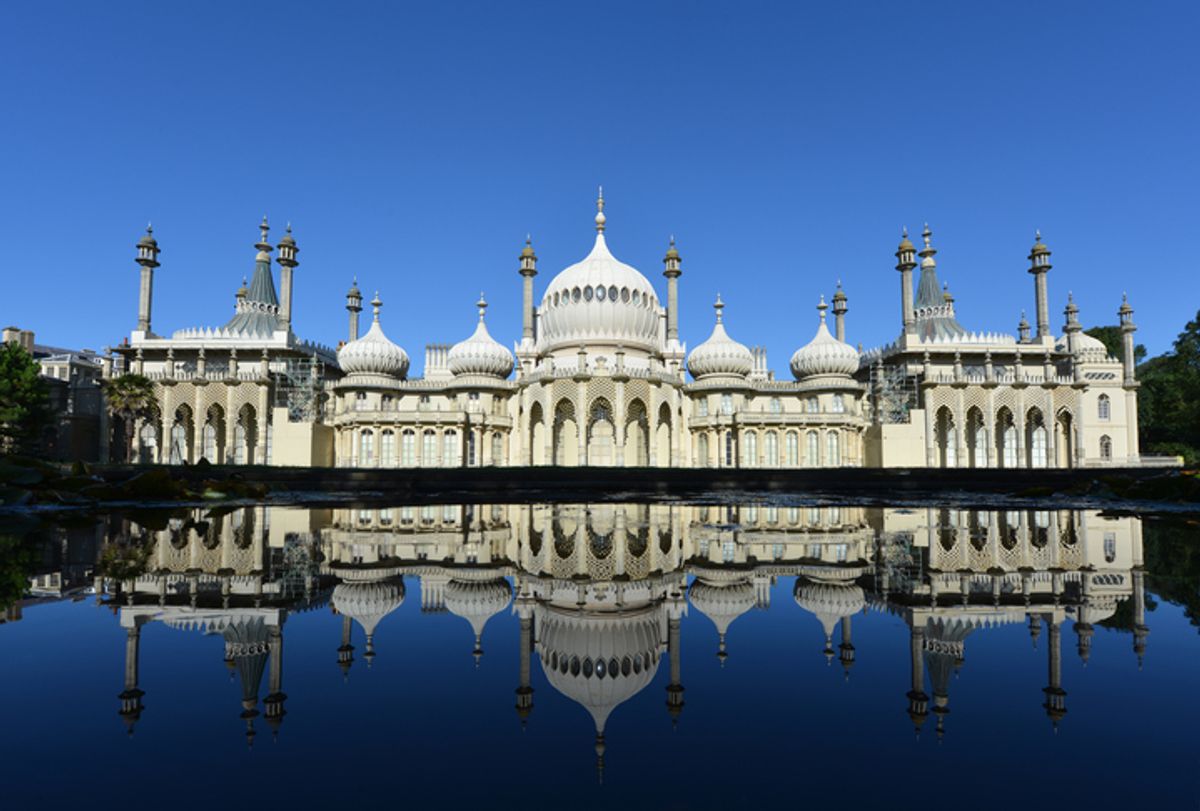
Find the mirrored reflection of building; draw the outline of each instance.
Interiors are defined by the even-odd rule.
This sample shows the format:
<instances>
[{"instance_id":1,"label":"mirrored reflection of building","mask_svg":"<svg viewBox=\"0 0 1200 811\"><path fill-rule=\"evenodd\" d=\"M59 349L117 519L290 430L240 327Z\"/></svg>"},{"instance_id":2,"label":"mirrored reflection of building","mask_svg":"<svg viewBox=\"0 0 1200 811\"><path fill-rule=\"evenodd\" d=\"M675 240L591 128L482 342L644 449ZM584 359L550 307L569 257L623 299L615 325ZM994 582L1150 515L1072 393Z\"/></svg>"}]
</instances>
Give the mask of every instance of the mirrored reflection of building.
<instances>
[{"instance_id":1,"label":"mirrored reflection of building","mask_svg":"<svg viewBox=\"0 0 1200 811\"><path fill-rule=\"evenodd\" d=\"M1086 663L1099 625L1130 630L1139 663L1147 641L1140 520L1083 511L912 510L761 503L742 505L435 505L336 509L324 514L249 507L216 517L198 512L152 532L127 524L114 530L149 536L147 572L125 584L101 583L127 631L127 661L121 713L132 726L142 710L137 664L140 627L156 620L180 631L222 636L224 656L244 685L239 715L250 741L260 712L277 732L284 713L282 673L283 628L289 614L326 604L343 618L329 658L348 676L359 656L369 665L403 645L395 613L407 599L419 599L420 611L459 616L464 666L477 665L490 645L518 644L515 710L521 724L529 723L535 708L535 668L551 687L589 712L598 767L602 775L610 721L617 709L658 680L665 685L665 716L675 724L683 713L686 681L680 638L692 607L700 615L688 631L708 637L720 662L737 655L739 619L771 608L775 585L786 586L809 617L797 625L796 637L849 677L858 655L853 635L855 617L873 610L902 617L909 631L909 662L894 662L897 692L918 732L932 717L939 736L948 732L953 677L965 665L969 640L1003 625L1022 625L1045 650L1048 676L1040 688L1044 711L1056 726L1067 714L1067 690L1062 673L1063 630L1070 624L1077 655ZM519 630L515 641L488 636L489 621L507 612L516 614Z\"/></svg>"}]
</instances>

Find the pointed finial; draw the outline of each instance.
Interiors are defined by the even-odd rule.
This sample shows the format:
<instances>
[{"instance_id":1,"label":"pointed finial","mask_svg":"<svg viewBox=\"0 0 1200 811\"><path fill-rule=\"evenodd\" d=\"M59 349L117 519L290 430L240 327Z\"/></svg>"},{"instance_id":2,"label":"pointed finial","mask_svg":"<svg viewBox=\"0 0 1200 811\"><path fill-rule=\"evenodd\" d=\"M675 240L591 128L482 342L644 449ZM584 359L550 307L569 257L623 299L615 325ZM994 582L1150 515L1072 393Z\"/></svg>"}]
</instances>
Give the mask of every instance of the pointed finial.
<instances>
[{"instance_id":1,"label":"pointed finial","mask_svg":"<svg viewBox=\"0 0 1200 811\"><path fill-rule=\"evenodd\" d=\"M905 225L906 226L902 226L902 238L907 240L908 236L907 226Z\"/></svg>"},{"instance_id":2,"label":"pointed finial","mask_svg":"<svg viewBox=\"0 0 1200 811\"><path fill-rule=\"evenodd\" d=\"M371 303L373 308L374 320L378 323L382 304L378 291L377 290Z\"/></svg>"},{"instance_id":3,"label":"pointed finial","mask_svg":"<svg viewBox=\"0 0 1200 811\"><path fill-rule=\"evenodd\" d=\"M480 293L479 300L475 303L478 309L480 322L484 321L486 310L488 305L485 299L483 290Z\"/></svg>"},{"instance_id":4,"label":"pointed finial","mask_svg":"<svg viewBox=\"0 0 1200 811\"><path fill-rule=\"evenodd\" d=\"M1035 242L1040 243L1042 240L1042 236L1039 229L1035 229Z\"/></svg>"},{"instance_id":5,"label":"pointed finial","mask_svg":"<svg viewBox=\"0 0 1200 811\"><path fill-rule=\"evenodd\" d=\"M598 187L597 212L595 219L597 232L602 234L605 231L606 219L604 212L604 199L602 186Z\"/></svg>"},{"instance_id":6,"label":"pointed finial","mask_svg":"<svg viewBox=\"0 0 1200 811\"><path fill-rule=\"evenodd\" d=\"M151 235L151 237L153 233L152 222L148 222L146 229L146 231L147 235Z\"/></svg>"},{"instance_id":7,"label":"pointed finial","mask_svg":"<svg viewBox=\"0 0 1200 811\"><path fill-rule=\"evenodd\" d=\"M925 222L923 231L922 235L924 242L927 247L930 245L932 232L928 223L929 222Z\"/></svg>"},{"instance_id":8,"label":"pointed finial","mask_svg":"<svg viewBox=\"0 0 1200 811\"><path fill-rule=\"evenodd\" d=\"M716 315L716 324L722 324L722 312L725 306L722 300L720 293L718 292L714 306L713 304Z\"/></svg>"},{"instance_id":9,"label":"pointed finial","mask_svg":"<svg viewBox=\"0 0 1200 811\"><path fill-rule=\"evenodd\" d=\"M827 305L822 294L819 298L819 302L817 306L821 324L825 324Z\"/></svg>"}]
</instances>

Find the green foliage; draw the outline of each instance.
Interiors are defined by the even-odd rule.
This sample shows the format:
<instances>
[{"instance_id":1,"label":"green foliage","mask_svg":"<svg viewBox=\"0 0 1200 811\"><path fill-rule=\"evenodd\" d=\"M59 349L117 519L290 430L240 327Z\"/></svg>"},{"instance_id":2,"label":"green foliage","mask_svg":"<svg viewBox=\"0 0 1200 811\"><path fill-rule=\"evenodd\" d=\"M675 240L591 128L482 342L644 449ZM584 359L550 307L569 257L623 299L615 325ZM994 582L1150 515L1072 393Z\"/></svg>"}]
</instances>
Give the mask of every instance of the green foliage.
<instances>
[{"instance_id":1,"label":"green foliage","mask_svg":"<svg viewBox=\"0 0 1200 811\"><path fill-rule=\"evenodd\" d=\"M30 579L33 575L38 559L38 546L27 538L14 535L5 534L0 536L0 611L20 600L28 592Z\"/></svg>"},{"instance_id":2,"label":"green foliage","mask_svg":"<svg viewBox=\"0 0 1200 811\"><path fill-rule=\"evenodd\" d=\"M1097 339L1104 343L1110 355L1123 360L1123 337L1119 326L1099 326L1084 330L1085 334ZM1140 363L1147 357L1147 351L1145 346L1137 343L1134 350L1134 364Z\"/></svg>"},{"instance_id":3,"label":"green foliage","mask_svg":"<svg viewBox=\"0 0 1200 811\"><path fill-rule=\"evenodd\" d=\"M1188 323L1175 342L1173 351L1146 361L1138 369L1138 377L1141 382L1139 393L1139 430L1141 442L1147 452L1172 453L1183 456L1188 464L1197 464L1200 453L1200 312L1196 318Z\"/></svg>"},{"instance_id":4,"label":"green foliage","mask_svg":"<svg viewBox=\"0 0 1200 811\"><path fill-rule=\"evenodd\" d=\"M110 413L121 422L124 427L123 445L125 452L125 459L132 461L133 451L134 426L136 421L154 416L157 402L153 383L146 376L135 374L127 374L104 382L104 393Z\"/></svg>"},{"instance_id":5,"label":"green foliage","mask_svg":"<svg viewBox=\"0 0 1200 811\"><path fill-rule=\"evenodd\" d=\"M1162 600L1183 607L1185 615L1193 626L1200 628L1200 544L1196 543L1200 535L1200 524L1181 520L1147 520L1144 525L1144 558L1147 575L1147 587Z\"/></svg>"},{"instance_id":6,"label":"green foliage","mask_svg":"<svg viewBox=\"0 0 1200 811\"><path fill-rule=\"evenodd\" d=\"M146 573L151 551L151 544L134 541L123 543L111 543L102 550L98 567L101 574L119 582L134 580Z\"/></svg>"},{"instance_id":7,"label":"green foliage","mask_svg":"<svg viewBox=\"0 0 1200 811\"><path fill-rule=\"evenodd\" d=\"M52 417L47 386L40 374L40 366L24 348L14 343L0 344L0 454L22 453L35 454L41 448L46 429L51 425Z\"/></svg>"}]
</instances>

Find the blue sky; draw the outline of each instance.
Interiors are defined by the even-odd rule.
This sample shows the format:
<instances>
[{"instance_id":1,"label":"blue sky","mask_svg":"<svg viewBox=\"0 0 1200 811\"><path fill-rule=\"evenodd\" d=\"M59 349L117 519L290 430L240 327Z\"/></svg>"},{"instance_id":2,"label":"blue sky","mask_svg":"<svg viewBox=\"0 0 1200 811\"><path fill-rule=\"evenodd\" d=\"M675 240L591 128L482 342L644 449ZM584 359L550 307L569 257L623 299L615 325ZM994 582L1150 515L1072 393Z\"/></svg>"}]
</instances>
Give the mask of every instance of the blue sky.
<instances>
[{"instance_id":1,"label":"blue sky","mask_svg":"<svg viewBox=\"0 0 1200 811\"><path fill-rule=\"evenodd\" d=\"M815 330L815 302L841 279L850 298L848 339L870 347L895 337L900 323L894 249L902 225L932 224L939 265L967 328L1011 331L1034 297L1026 257L1037 227L1053 250L1052 323L1059 330L1067 291L1074 290L1085 325L1113 323L1122 291L1128 292L1150 353L1163 352L1200 304L1195 262L1200 176L1197 148L1200 7L1190 3L919 3L203 3L40 3L9 4L0 27L0 321L34 329L45 343L93 347L118 342L136 323L134 244L149 219L163 248L153 313L156 332L226 321L241 277L252 269L258 219L268 213L277 239L290 219L300 246L294 319L301 336L332 344L345 335L344 292L355 274L366 292L381 291L386 332L419 361L425 342L461 340L472 331L476 295L486 290L492 335L509 344L519 336L520 281L516 257L528 231L539 255L538 297L555 273L590 250L596 184L605 185L611 249L665 291L661 260L670 233L682 252L681 330L690 347L708 337L715 293L722 292L730 334L745 343L766 345L777 373Z\"/></svg>"}]
</instances>

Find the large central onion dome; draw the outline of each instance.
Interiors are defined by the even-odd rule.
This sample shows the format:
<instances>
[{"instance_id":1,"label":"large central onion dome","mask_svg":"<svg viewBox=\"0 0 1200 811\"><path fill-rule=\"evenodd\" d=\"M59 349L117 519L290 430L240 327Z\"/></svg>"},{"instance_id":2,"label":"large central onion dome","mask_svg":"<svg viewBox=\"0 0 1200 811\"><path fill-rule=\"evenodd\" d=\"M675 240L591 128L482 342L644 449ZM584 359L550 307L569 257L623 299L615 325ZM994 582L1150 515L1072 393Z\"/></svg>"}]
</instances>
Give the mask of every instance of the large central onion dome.
<instances>
[{"instance_id":1,"label":"large central onion dome","mask_svg":"<svg viewBox=\"0 0 1200 811\"><path fill-rule=\"evenodd\" d=\"M817 308L820 315L820 322L815 336L809 343L795 352L791 359L791 369L796 379L801 380L813 377L847 377L856 372L859 366L859 354L853 347L835 338L826 327L825 314L827 307L822 296Z\"/></svg>"},{"instance_id":2,"label":"large central onion dome","mask_svg":"<svg viewBox=\"0 0 1200 811\"><path fill-rule=\"evenodd\" d=\"M604 201L601 193L596 217L597 235L592 251L580 262L565 269L552 280L539 308L540 351L549 352L563 348L593 344L622 347L652 352L660 351L660 309L653 285L636 269L619 261L609 252L604 235L606 218L603 212Z\"/></svg>"},{"instance_id":3,"label":"large central onion dome","mask_svg":"<svg viewBox=\"0 0 1200 811\"><path fill-rule=\"evenodd\" d=\"M506 348L491 337L486 327L485 318L487 305L482 293L477 304L479 311L479 320L474 332L469 338L454 345L448 352L448 365L451 372L456 375L476 374L505 378L511 373L514 362L513 356Z\"/></svg>"},{"instance_id":4,"label":"large central onion dome","mask_svg":"<svg viewBox=\"0 0 1200 811\"><path fill-rule=\"evenodd\" d=\"M372 304L374 311L374 320L368 332L360 338L346 344L339 349L337 354L339 366L347 374L379 375L404 379L409 368L409 359L407 353L401 347L389 340L383 332L380 323L380 311L382 304L377 292Z\"/></svg>"},{"instance_id":5,"label":"large central onion dome","mask_svg":"<svg viewBox=\"0 0 1200 811\"><path fill-rule=\"evenodd\" d=\"M726 331L722 319L723 303L718 293L714 307L716 314L716 322L710 337L698 346L690 353L687 364L689 369L695 378L723 375L746 376L753 370L754 360L752 352L744 345L730 338Z\"/></svg>"}]
</instances>

